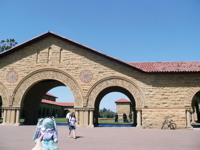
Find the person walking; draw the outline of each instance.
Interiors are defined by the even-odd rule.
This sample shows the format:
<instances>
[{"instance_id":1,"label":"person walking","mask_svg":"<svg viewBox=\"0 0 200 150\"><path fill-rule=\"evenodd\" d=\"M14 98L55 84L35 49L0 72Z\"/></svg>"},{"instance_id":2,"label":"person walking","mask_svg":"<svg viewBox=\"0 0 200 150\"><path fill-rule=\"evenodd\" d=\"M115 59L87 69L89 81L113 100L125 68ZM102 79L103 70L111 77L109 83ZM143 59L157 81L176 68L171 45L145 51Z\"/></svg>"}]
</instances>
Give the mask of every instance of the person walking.
<instances>
[{"instance_id":1,"label":"person walking","mask_svg":"<svg viewBox=\"0 0 200 150\"><path fill-rule=\"evenodd\" d=\"M118 122L118 114L116 112L115 117L115 122Z\"/></svg>"},{"instance_id":2,"label":"person walking","mask_svg":"<svg viewBox=\"0 0 200 150\"><path fill-rule=\"evenodd\" d=\"M132 113L130 111L129 117L131 123L132 121Z\"/></svg>"},{"instance_id":3,"label":"person walking","mask_svg":"<svg viewBox=\"0 0 200 150\"><path fill-rule=\"evenodd\" d=\"M76 128L76 121L77 123L76 117L74 112L72 112L70 117L69 120L69 133L68 137L70 137L71 132L73 132L73 136L75 140L76 138L75 132Z\"/></svg>"}]
</instances>

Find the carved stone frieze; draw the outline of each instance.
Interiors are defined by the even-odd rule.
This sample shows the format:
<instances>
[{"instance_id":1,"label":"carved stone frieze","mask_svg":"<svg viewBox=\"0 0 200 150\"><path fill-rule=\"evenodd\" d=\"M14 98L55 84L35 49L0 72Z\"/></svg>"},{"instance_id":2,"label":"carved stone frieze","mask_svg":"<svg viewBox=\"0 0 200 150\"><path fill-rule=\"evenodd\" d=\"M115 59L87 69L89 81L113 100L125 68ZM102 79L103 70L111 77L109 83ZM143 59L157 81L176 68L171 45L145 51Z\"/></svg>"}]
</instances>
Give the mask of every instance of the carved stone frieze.
<instances>
[{"instance_id":1,"label":"carved stone frieze","mask_svg":"<svg viewBox=\"0 0 200 150\"><path fill-rule=\"evenodd\" d=\"M20 106L22 99L23 96L30 87L34 84L40 81L49 79L53 79L61 82L67 86L68 87L69 87L74 97L74 100L75 106L82 106L82 98L81 91L78 85L73 79L72 77L65 73L55 70L41 70L36 72L35 72L30 75L26 76L20 83L16 88L13 97L14 97L14 101L10 100L10 105L19 106Z\"/></svg>"},{"instance_id":2,"label":"carved stone frieze","mask_svg":"<svg viewBox=\"0 0 200 150\"><path fill-rule=\"evenodd\" d=\"M88 97L89 97L88 99L87 106L90 107L94 107L95 101L99 93L103 90L109 87L116 86L121 87L125 89L130 92L133 96L135 100L136 104L136 107L141 108L143 107L144 103L144 98L142 93L137 86L132 83L131 82L124 79L118 78L111 78L104 80L100 82L94 86L93 87L90 91Z\"/></svg>"}]
</instances>

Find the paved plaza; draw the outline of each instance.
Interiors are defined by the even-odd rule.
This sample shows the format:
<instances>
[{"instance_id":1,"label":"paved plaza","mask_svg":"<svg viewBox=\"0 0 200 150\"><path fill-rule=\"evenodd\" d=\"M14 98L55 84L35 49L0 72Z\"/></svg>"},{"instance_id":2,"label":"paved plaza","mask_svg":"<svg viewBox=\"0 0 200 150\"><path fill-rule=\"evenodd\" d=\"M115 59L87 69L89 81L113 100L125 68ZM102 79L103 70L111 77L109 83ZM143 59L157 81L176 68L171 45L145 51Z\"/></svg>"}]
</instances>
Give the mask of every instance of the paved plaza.
<instances>
[{"instance_id":1,"label":"paved plaza","mask_svg":"<svg viewBox=\"0 0 200 150\"><path fill-rule=\"evenodd\" d=\"M146 129L140 129L133 127L99 127L93 128L85 127L77 127L77 139L69 138L67 136L68 130L68 126L57 126L58 130L59 137L59 141L56 145L62 150L200 150L200 130L185 130L181 129L175 130ZM0 125L0 150L30 150L34 147L34 143L32 139L33 135L35 131L35 126L4 126Z\"/></svg>"}]
</instances>

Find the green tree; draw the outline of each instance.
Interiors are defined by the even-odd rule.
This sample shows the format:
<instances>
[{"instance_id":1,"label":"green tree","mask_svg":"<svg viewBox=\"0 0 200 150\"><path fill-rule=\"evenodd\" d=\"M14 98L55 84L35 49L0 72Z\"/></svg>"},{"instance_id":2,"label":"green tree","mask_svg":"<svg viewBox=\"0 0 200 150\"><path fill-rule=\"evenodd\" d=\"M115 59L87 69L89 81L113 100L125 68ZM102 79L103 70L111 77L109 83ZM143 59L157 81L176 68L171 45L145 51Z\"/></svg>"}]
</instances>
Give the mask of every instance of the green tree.
<instances>
[{"instance_id":1,"label":"green tree","mask_svg":"<svg viewBox=\"0 0 200 150\"><path fill-rule=\"evenodd\" d=\"M1 40L0 43L0 52L6 51L7 50L17 45L17 41L16 43L15 39L9 39L5 40Z\"/></svg>"},{"instance_id":2,"label":"green tree","mask_svg":"<svg viewBox=\"0 0 200 150\"><path fill-rule=\"evenodd\" d=\"M109 109L103 108L104 109L100 109L99 113L99 117L102 118L113 118L115 116L115 112L113 112Z\"/></svg>"}]
</instances>

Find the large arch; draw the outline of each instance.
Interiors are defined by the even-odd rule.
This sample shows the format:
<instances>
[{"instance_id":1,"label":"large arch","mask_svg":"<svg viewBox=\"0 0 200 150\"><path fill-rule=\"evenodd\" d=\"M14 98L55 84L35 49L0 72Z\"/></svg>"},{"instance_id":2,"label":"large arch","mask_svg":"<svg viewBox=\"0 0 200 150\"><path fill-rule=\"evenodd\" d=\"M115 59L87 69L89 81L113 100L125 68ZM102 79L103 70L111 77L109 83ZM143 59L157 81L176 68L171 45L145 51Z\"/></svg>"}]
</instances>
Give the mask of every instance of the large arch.
<instances>
[{"instance_id":1,"label":"large arch","mask_svg":"<svg viewBox=\"0 0 200 150\"><path fill-rule=\"evenodd\" d=\"M96 127L99 123L98 124L98 119L99 105L103 97L109 93L114 92L118 92L122 93L128 97L130 99L131 103L132 112L134 115L134 125L137 125L137 118L135 104L135 100L131 93L127 90L122 87L116 86L112 86L107 88L106 88L101 91L98 95L95 101L94 112L94 124Z\"/></svg>"},{"instance_id":2,"label":"large arch","mask_svg":"<svg viewBox=\"0 0 200 150\"><path fill-rule=\"evenodd\" d=\"M79 85L78 84L70 75L62 71L56 69L52 69L50 68L48 69L43 69L35 71L28 75L18 84L13 93L13 98L9 101L9 105L11 105L20 109L25 107L25 110L27 110L27 112L25 111L25 123L28 124L35 124L37 121L38 114L39 108L39 104L43 95L41 94L45 94L49 90L52 88L62 85L68 86L71 91L73 95L74 99L74 106L77 107L82 107L83 103L82 96L82 92ZM19 120L19 115L14 115L17 117L16 120ZM38 106L33 108L32 106ZM29 107L30 107L32 111L30 111Z\"/></svg>"},{"instance_id":3,"label":"large arch","mask_svg":"<svg viewBox=\"0 0 200 150\"><path fill-rule=\"evenodd\" d=\"M38 70L26 76L18 85L15 89L13 93L14 93L12 101L9 101L9 104L15 106L20 106L24 95L30 87L34 85L34 84L44 80L56 80L62 83L66 86L71 90L74 97L74 102L76 107L82 107L82 101L83 101L81 88L80 87L78 83L68 74L62 71L55 69L47 68L49 69L44 69Z\"/></svg>"},{"instance_id":4,"label":"large arch","mask_svg":"<svg viewBox=\"0 0 200 150\"><path fill-rule=\"evenodd\" d=\"M137 109L141 109L144 108L145 100L144 96L142 92L136 84L131 81L127 79L126 78L113 76L114 77L109 77L101 80L94 85L90 90L87 96L89 98L85 100L89 100L84 103L86 103L88 107L90 107L94 108L95 104L95 101L100 92L107 88L112 87L120 87L129 91L132 96L133 96L135 100L135 104Z\"/></svg>"},{"instance_id":5,"label":"large arch","mask_svg":"<svg viewBox=\"0 0 200 150\"><path fill-rule=\"evenodd\" d=\"M138 127L141 127L141 111L144 106L145 100L142 92L135 83L134 83L127 79L120 77L112 76L114 77L109 77L101 80L94 85L88 93L88 101L85 102L89 108L93 108L94 109L94 125L98 124L97 117L99 116L95 115L96 114L97 114L99 108L99 104L102 98L107 94L111 92L120 92L126 95L131 100L134 113L136 114L134 119L135 125L136 123Z\"/></svg>"}]
</instances>

